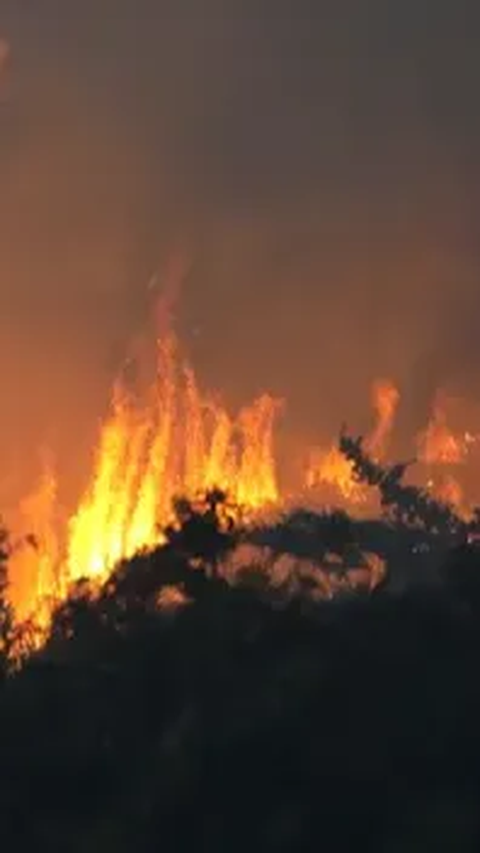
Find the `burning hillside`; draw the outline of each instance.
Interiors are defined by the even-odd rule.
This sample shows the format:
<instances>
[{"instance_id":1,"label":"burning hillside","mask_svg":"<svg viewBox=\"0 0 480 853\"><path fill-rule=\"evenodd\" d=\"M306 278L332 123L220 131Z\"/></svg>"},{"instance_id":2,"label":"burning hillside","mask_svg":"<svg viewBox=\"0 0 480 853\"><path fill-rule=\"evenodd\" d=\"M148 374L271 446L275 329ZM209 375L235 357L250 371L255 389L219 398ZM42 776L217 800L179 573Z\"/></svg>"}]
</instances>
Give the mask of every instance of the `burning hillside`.
<instances>
[{"instance_id":1,"label":"burning hillside","mask_svg":"<svg viewBox=\"0 0 480 853\"><path fill-rule=\"evenodd\" d=\"M60 517L55 476L47 464L38 489L19 507L27 538L15 548L11 560L11 596L20 619L41 613L47 621L52 601L64 598L71 583L83 578L101 582L119 561L160 543L163 529L171 520L173 500L180 494L191 498L213 488L221 488L250 521L266 510L278 510L294 501L308 505L341 505L354 514L375 514L378 510L370 489L355 478L352 463L341 453L333 439L330 446L305 449L305 464L301 482L287 485L281 482L274 427L284 404L265 393L232 417L217 395L203 393L192 369L183 357L175 334L166 331L158 343L155 379L143 396L123 378L114 387L110 413L102 426L93 459L93 472L74 514L66 520ZM443 499L465 510L461 483L457 469L466 462L476 439L471 433L454 434L448 427L444 405L439 401L425 430L418 438L417 454L425 472L425 483ZM372 386L373 425L364 445L373 459L384 460L401 395L390 381L375 381ZM437 476L444 469L447 476Z\"/></svg>"}]
</instances>

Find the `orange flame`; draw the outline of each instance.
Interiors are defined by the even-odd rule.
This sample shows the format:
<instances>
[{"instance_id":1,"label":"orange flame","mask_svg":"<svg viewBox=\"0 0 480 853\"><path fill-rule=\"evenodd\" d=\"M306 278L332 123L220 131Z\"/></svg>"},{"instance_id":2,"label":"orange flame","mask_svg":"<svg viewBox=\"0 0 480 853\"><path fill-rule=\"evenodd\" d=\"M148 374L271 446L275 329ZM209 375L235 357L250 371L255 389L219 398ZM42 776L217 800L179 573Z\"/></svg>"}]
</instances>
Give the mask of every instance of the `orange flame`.
<instances>
[{"instance_id":1,"label":"orange flame","mask_svg":"<svg viewBox=\"0 0 480 853\"><path fill-rule=\"evenodd\" d=\"M458 464L464 461L468 452L469 440L469 435L457 437L448 426L445 408L439 399L434 406L433 413L425 431L418 436L419 459L428 465L439 464Z\"/></svg>"},{"instance_id":2,"label":"orange flame","mask_svg":"<svg viewBox=\"0 0 480 853\"><path fill-rule=\"evenodd\" d=\"M328 452L317 450L312 451L306 477L307 488L312 489L320 488L324 486L331 487L337 491L339 495L351 503L356 504L360 503L365 499L366 491L362 485L356 480L352 464L341 452L336 446L332 446Z\"/></svg>"},{"instance_id":3,"label":"orange flame","mask_svg":"<svg viewBox=\"0 0 480 853\"><path fill-rule=\"evenodd\" d=\"M14 542L10 562L10 570L13 581L11 588L11 600L19 620L29 619L35 613L35 620L40 626L49 622L50 599L62 597L66 592L56 571L59 560L57 520L57 490L55 477L49 465L45 462L43 474L36 489L22 501L19 510L22 537L18 542Z\"/></svg>"},{"instance_id":4,"label":"orange flame","mask_svg":"<svg viewBox=\"0 0 480 853\"><path fill-rule=\"evenodd\" d=\"M366 443L367 449L370 454L380 460L385 454L387 441L393 427L394 420L400 397L399 391L393 383L388 380L379 380L374 383L372 387L372 400L375 413L377 418L377 422L373 430Z\"/></svg>"},{"instance_id":5,"label":"orange flame","mask_svg":"<svg viewBox=\"0 0 480 853\"><path fill-rule=\"evenodd\" d=\"M102 431L93 480L70 524L67 563L69 581L84 577L101 580L118 561L159 542L159 528L169 523L173 498L179 494L193 497L201 491L215 486L227 490L235 502L253 509L279 500L273 445L273 426L279 404L266 394L242 411L234 424L221 406L203 398L197 386L194 374L188 366L178 370L175 338L171 335L159 347L157 379L150 391L148 406L140 410L132 403L124 389L116 388L112 414Z\"/></svg>"},{"instance_id":6,"label":"orange flame","mask_svg":"<svg viewBox=\"0 0 480 853\"><path fill-rule=\"evenodd\" d=\"M306 484L309 489L320 488L324 486L333 487L339 495L350 503L356 505L367 501L368 490L365 486L359 483L355 477L352 463L341 453L337 446L333 446L327 452L317 449L311 453L310 462L306 476ZM379 380L372 385L372 399L376 418L376 422L372 431L365 441L367 451L377 458L381 458L385 452L387 439L393 426L394 419L400 396L398 390L389 380Z\"/></svg>"},{"instance_id":7,"label":"orange flame","mask_svg":"<svg viewBox=\"0 0 480 853\"><path fill-rule=\"evenodd\" d=\"M434 491L438 500L455 507L458 509L462 509L463 501L463 491L459 482L452 476L447 476L434 486Z\"/></svg>"}]
</instances>

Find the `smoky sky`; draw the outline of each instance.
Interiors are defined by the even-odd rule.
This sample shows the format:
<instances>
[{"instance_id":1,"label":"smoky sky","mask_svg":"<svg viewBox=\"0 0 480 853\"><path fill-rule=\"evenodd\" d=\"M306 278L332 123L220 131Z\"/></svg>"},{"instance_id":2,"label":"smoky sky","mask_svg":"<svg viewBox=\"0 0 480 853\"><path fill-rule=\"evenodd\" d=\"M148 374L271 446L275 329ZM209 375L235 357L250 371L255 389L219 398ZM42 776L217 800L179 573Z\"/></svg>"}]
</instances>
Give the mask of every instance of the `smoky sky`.
<instances>
[{"instance_id":1,"label":"smoky sky","mask_svg":"<svg viewBox=\"0 0 480 853\"><path fill-rule=\"evenodd\" d=\"M297 418L295 429L309 434L334 431L340 422L368 410L368 385L378 375L390 375L404 390L406 418L415 421L436 386L451 383L473 394L480 377L480 350L476 330L480 304L478 232L480 157L480 111L478 106L480 11L477 2L434 0L294 0L69 0L4 0L0 4L0 32L12 50L0 93L0 354L6 403L2 429L11 458L39 441L84 443L129 339L141 329L148 307L147 281L174 251L188 256L188 270L178 308L179 329L205 383L221 388L233 406L265 387L286 398Z\"/></svg>"}]
</instances>

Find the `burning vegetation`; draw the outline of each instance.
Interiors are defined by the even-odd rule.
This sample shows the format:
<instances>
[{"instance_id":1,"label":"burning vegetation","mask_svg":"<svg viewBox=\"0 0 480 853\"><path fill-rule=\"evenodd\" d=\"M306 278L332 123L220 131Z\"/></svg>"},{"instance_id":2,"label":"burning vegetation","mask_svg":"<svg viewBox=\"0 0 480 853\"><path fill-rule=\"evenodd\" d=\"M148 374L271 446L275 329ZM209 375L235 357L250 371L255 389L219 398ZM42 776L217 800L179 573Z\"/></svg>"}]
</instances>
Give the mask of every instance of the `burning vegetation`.
<instances>
[{"instance_id":1,"label":"burning vegetation","mask_svg":"<svg viewBox=\"0 0 480 853\"><path fill-rule=\"evenodd\" d=\"M42 632L48 630L53 610L79 579L102 585L116 565L140 552L150 551L165 541L165 529L172 523L174 502L179 495L193 502L215 488L227 494L235 519L243 524L258 525L265 516L280 515L296 502L315 508L339 507L357 517L378 514L381 508L374 490L359 476L352 459L336 441L306 451L302 480L287 486L281 483L274 425L285 404L265 393L232 417L218 396L203 393L193 370L183 357L178 341L164 321L164 334L158 343L155 376L147 392L142 394L123 376L114 387L110 413L102 426L93 459L93 473L75 512L67 520L61 518L55 475L47 460L39 486L19 507L25 534L10 550L10 600L20 622L33 619ZM447 401L437 398L430 421L418 437L416 452L424 478L424 489L466 519L473 511L464 498L460 472L475 449L476 436L469 432L454 433L447 423ZM385 462L400 400L399 391L391 381L377 380L372 385L373 424L364 442L364 449L376 463Z\"/></svg>"}]
</instances>

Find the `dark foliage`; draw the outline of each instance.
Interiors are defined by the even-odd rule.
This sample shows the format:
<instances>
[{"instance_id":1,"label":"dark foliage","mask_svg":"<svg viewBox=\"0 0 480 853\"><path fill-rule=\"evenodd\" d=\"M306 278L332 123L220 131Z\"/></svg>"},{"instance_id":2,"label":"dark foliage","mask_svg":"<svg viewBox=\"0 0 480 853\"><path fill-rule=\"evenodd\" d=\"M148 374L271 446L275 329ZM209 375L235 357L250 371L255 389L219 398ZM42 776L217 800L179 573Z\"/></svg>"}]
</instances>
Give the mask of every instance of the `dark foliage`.
<instances>
[{"instance_id":1,"label":"dark foliage","mask_svg":"<svg viewBox=\"0 0 480 853\"><path fill-rule=\"evenodd\" d=\"M219 853L286 851L392 851L475 851L479 849L480 783L480 637L479 552L453 511L437 506L421 492L404 492L398 472L373 466L356 442L342 446L355 460L360 474L382 490L390 517L362 528L340 514L330 518L297 513L277 528L240 532L219 519L223 496L209 496L203 510L182 501L177 508L180 523L169 531L166 544L119 567L99 595L93 596L84 583L58 611L47 646L6 679L0 694L0 727L2 839L6 850L136 853L201 850ZM313 600L302 590L290 597L260 594L252 582L230 585L221 577L220 563L237 542L258 537L271 548L318 558L328 551L358 555L367 541L393 565L414 559L422 543L437 557L437 583L406 584L400 592L389 581L375 592L327 602ZM161 589L173 586L182 591L185 603L176 607L158 606Z\"/></svg>"}]
</instances>

